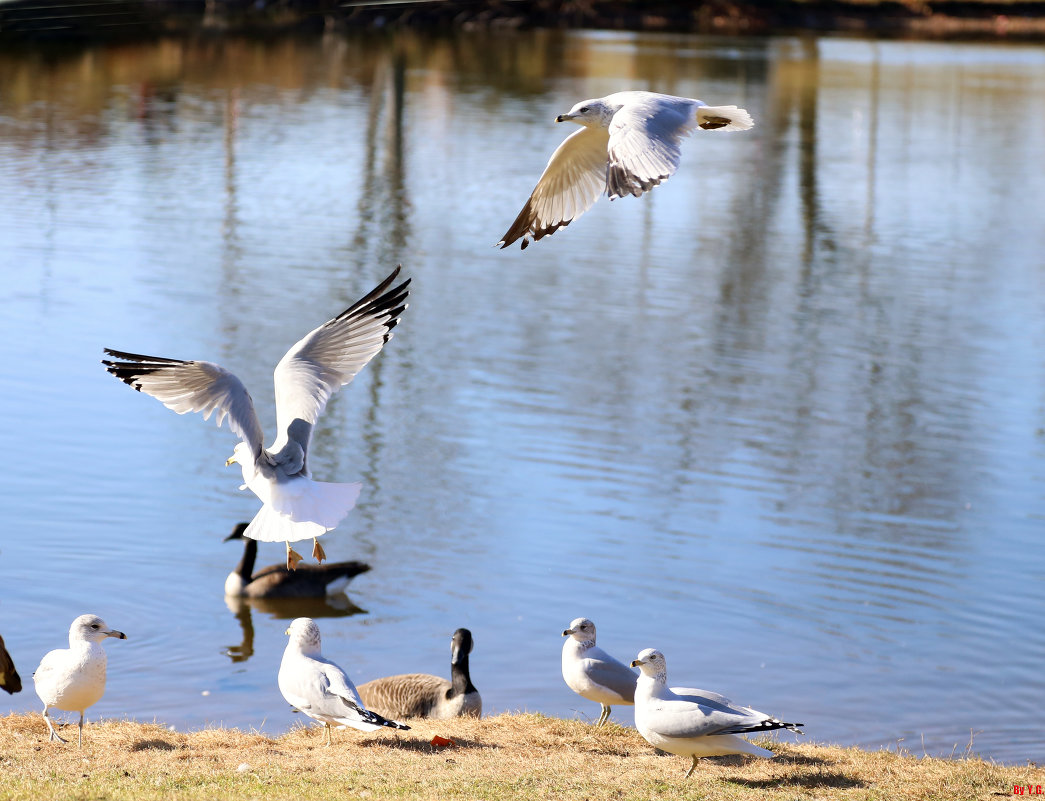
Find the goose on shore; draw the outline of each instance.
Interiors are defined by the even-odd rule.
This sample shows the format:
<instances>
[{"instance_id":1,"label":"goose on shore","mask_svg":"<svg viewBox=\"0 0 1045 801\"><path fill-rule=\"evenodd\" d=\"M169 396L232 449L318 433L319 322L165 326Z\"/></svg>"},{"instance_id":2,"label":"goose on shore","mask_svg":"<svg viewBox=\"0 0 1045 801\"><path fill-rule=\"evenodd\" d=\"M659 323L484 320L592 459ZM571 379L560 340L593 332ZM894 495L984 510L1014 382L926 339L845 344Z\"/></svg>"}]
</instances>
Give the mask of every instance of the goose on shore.
<instances>
[{"instance_id":1,"label":"goose on shore","mask_svg":"<svg viewBox=\"0 0 1045 801\"><path fill-rule=\"evenodd\" d=\"M50 733L50 740L68 742L57 733L48 714L48 708L80 712L78 745L81 749L85 711L103 697L105 691L107 658L101 642L109 637L126 639L126 634L112 629L98 616L85 613L72 622L69 632L69 649L54 649L44 656L33 675L36 693L45 704L43 714Z\"/></svg>"},{"instance_id":2,"label":"goose on shore","mask_svg":"<svg viewBox=\"0 0 1045 801\"><path fill-rule=\"evenodd\" d=\"M256 598L320 598L344 592L352 578L371 569L368 564L358 561L339 562L316 565L301 563L293 570L289 570L285 564L274 564L253 572L257 554L258 542L243 535L249 524L241 521L224 541L244 540L244 553L236 567L228 576L225 582L225 595L230 596Z\"/></svg>"},{"instance_id":3,"label":"goose on shore","mask_svg":"<svg viewBox=\"0 0 1045 801\"><path fill-rule=\"evenodd\" d=\"M595 726L604 724L611 714L611 705L633 705L637 674L597 646L595 624L587 618L577 618L572 621L569 628L563 631L563 636L567 637L562 652L562 675L568 687L583 697L601 704L601 714Z\"/></svg>"},{"instance_id":4,"label":"goose on shore","mask_svg":"<svg viewBox=\"0 0 1045 801\"><path fill-rule=\"evenodd\" d=\"M11 657L5 648L3 639L0 636L0 687L10 694L20 692L22 688L21 680Z\"/></svg>"},{"instance_id":5,"label":"goose on shore","mask_svg":"<svg viewBox=\"0 0 1045 801\"><path fill-rule=\"evenodd\" d=\"M471 682L469 670L469 655L473 646L473 637L468 629L458 628L452 638L450 680L429 674L401 674L373 680L359 686L358 690L365 706L389 717L417 717L441 720L464 716L481 717L482 711L481 695Z\"/></svg>"},{"instance_id":6,"label":"goose on shore","mask_svg":"<svg viewBox=\"0 0 1045 801\"><path fill-rule=\"evenodd\" d=\"M320 630L311 618L296 618L286 631L289 639L278 673L278 686L286 701L298 710L323 724L326 734L326 745L330 746L330 729L332 725L339 728L350 727L363 731L372 731L384 727L407 730L411 727L384 717L367 709L352 682L343 669L322 655Z\"/></svg>"},{"instance_id":7,"label":"goose on shore","mask_svg":"<svg viewBox=\"0 0 1045 801\"><path fill-rule=\"evenodd\" d=\"M669 753L692 757L692 763L685 777L691 776L699 757L744 754L766 758L775 758L773 752L753 744L740 735L783 729L801 734L801 723L787 723L747 707L736 705L720 694L699 689L676 687L669 689L666 684L666 666L664 655L656 649L644 649L631 664L641 670L635 695L635 724L640 734L653 746Z\"/></svg>"}]
</instances>

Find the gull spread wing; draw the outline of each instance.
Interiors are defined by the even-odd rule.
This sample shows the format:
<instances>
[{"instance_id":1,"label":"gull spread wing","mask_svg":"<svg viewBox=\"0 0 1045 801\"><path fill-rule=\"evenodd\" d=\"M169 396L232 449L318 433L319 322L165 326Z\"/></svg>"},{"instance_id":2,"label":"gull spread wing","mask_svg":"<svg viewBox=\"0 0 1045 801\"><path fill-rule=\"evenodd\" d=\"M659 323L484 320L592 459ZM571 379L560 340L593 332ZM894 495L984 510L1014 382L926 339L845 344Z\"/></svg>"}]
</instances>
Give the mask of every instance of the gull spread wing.
<instances>
[{"instance_id":1,"label":"gull spread wing","mask_svg":"<svg viewBox=\"0 0 1045 801\"><path fill-rule=\"evenodd\" d=\"M207 420L215 412L218 427L227 417L230 429L247 443L256 458L262 450L263 435L251 398L243 384L235 375L216 364L204 361L188 361L149 356L105 349L105 353L114 359L101 361L110 373L137 390L152 396L177 413L201 412Z\"/></svg>"},{"instance_id":2,"label":"gull spread wing","mask_svg":"<svg viewBox=\"0 0 1045 801\"><path fill-rule=\"evenodd\" d=\"M688 135L698 124L694 110L701 105L700 101L646 93L628 93L628 100L614 115L609 127L607 191L611 199L629 194L639 196L675 173L679 165L681 155L680 144L682 137Z\"/></svg>"},{"instance_id":3,"label":"gull spread wing","mask_svg":"<svg viewBox=\"0 0 1045 801\"><path fill-rule=\"evenodd\" d=\"M609 127L607 192L612 199L628 194L639 196L673 175L678 168L681 156L680 141L697 127L707 130L735 131L750 129L754 123L748 112L735 106L708 106L700 100L643 92L626 92L608 96L605 100L621 102L621 107L614 115Z\"/></svg>"},{"instance_id":4,"label":"gull spread wing","mask_svg":"<svg viewBox=\"0 0 1045 801\"><path fill-rule=\"evenodd\" d=\"M527 247L529 235L536 241L567 225L589 209L606 187L606 176L608 132L602 128L582 128L565 139L554 152L530 197L514 222L498 244L503 249L523 237L522 248Z\"/></svg>"},{"instance_id":5,"label":"gull spread wing","mask_svg":"<svg viewBox=\"0 0 1045 801\"><path fill-rule=\"evenodd\" d=\"M348 382L381 350L406 307L410 279L389 290L402 268L398 265L393 272L373 290L335 318L315 329L290 348L275 368L274 378L277 413L278 439L272 450L278 450L289 440L300 446L303 469L313 426L332 394Z\"/></svg>"}]
</instances>

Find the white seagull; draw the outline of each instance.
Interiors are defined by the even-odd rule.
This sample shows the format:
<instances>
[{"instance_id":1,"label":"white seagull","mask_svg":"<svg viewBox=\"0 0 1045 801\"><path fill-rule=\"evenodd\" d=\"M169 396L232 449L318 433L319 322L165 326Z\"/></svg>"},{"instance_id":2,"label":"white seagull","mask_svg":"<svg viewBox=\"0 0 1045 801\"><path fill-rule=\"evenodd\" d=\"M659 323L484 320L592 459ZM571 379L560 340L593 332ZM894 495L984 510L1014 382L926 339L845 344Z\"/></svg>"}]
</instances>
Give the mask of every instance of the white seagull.
<instances>
[{"instance_id":1,"label":"white seagull","mask_svg":"<svg viewBox=\"0 0 1045 801\"><path fill-rule=\"evenodd\" d=\"M126 634L112 629L97 615L84 614L72 621L69 633L70 648L52 650L43 657L33 676L36 693L44 703L43 715L50 733L49 740L67 741L56 732L47 710L52 707L65 711L79 711L79 745L81 749L85 711L103 697L106 684L107 655L101 644L108 637L126 639Z\"/></svg>"},{"instance_id":2,"label":"white seagull","mask_svg":"<svg viewBox=\"0 0 1045 801\"><path fill-rule=\"evenodd\" d=\"M666 683L666 664L663 654L655 649L644 649L631 664L641 670L635 695L635 720L638 731L653 746L669 753L692 757L692 764L684 777L691 776L699 757L745 754L773 759L774 753L751 743L738 735L785 729L801 734L801 723L787 723L747 707L736 705L720 694L692 688L667 688Z\"/></svg>"},{"instance_id":3,"label":"white seagull","mask_svg":"<svg viewBox=\"0 0 1045 801\"><path fill-rule=\"evenodd\" d=\"M612 200L629 194L638 197L674 174L680 165L680 140L698 127L705 130L738 131L750 129L754 123L748 111L734 106L709 106L699 100L643 91L625 91L578 103L570 111L557 117L556 122L572 121L582 126L581 130L570 135L554 152L530 197L516 219L498 244L503 249L522 237L521 248L526 249L530 236L538 240L577 219L605 192Z\"/></svg>"},{"instance_id":4,"label":"white seagull","mask_svg":"<svg viewBox=\"0 0 1045 801\"><path fill-rule=\"evenodd\" d=\"M312 481L307 459L313 429L330 396L347 384L384 347L406 306L410 278L390 290L400 271L399 266L377 287L338 316L313 330L289 349L274 370L277 426L278 432L273 445L263 448L263 433L250 396L242 382L224 367L208 361L189 361L147 356L105 349L115 360L102 360L108 372L138 390L152 396L177 413L202 412L206 420L215 412L218 426L227 418L231 429L242 440L225 464L240 463L244 483L264 504L243 535L256 540L286 542L288 568L292 569L302 559L289 543L313 537L313 557L322 562L326 555L316 538L335 527L354 506L362 485L358 483L332 483Z\"/></svg>"},{"instance_id":5,"label":"white seagull","mask_svg":"<svg viewBox=\"0 0 1045 801\"><path fill-rule=\"evenodd\" d=\"M562 675L569 688L586 699L601 703L601 714L595 726L601 726L611 715L611 705L633 705L637 678L635 672L596 646L596 632L594 623L585 617L572 620L569 628L563 631L563 636L567 638L562 649Z\"/></svg>"},{"instance_id":6,"label":"white seagull","mask_svg":"<svg viewBox=\"0 0 1045 801\"><path fill-rule=\"evenodd\" d=\"M284 698L294 707L310 717L324 724L326 735L326 745L330 745L330 728L333 724L339 728L351 727L364 731L372 731L384 727L409 730L409 726L387 719L367 709L363 703L354 685L342 668L322 656L319 627L311 618L296 618L285 632L290 638L282 659L278 675L278 686Z\"/></svg>"}]
</instances>

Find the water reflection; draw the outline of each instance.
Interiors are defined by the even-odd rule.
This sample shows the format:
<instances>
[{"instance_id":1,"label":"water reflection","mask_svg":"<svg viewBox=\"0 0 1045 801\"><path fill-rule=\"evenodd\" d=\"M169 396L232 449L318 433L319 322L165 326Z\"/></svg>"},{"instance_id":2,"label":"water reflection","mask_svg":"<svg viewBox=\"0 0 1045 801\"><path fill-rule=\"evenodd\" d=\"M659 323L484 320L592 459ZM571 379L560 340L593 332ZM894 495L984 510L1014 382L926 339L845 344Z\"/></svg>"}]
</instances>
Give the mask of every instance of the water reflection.
<instances>
[{"instance_id":1,"label":"water reflection","mask_svg":"<svg viewBox=\"0 0 1045 801\"><path fill-rule=\"evenodd\" d=\"M252 615L254 610L275 620L292 620L299 617L322 618L333 618L367 614L366 610L358 606L342 592L336 595L319 598L247 598L225 595L225 603L239 624L242 632L242 640L239 644L228 646L223 652L234 663L247 662L254 654L254 641L255 633Z\"/></svg>"}]
</instances>

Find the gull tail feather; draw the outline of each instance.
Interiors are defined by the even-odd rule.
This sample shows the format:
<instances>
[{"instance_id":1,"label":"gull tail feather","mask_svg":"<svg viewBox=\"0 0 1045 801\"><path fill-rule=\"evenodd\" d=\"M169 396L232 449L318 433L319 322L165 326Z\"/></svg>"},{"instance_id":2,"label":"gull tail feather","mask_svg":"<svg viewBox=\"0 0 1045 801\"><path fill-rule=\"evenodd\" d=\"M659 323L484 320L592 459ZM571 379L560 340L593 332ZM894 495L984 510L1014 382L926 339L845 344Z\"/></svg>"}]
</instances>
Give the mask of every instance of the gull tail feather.
<instances>
[{"instance_id":1,"label":"gull tail feather","mask_svg":"<svg viewBox=\"0 0 1045 801\"><path fill-rule=\"evenodd\" d=\"M697 124L704 130L735 131L746 130L753 127L754 122L750 114L744 109L729 104L729 106L701 106L696 109Z\"/></svg>"},{"instance_id":2,"label":"gull tail feather","mask_svg":"<svg viewBox=\"0 0 1045 801\"><path fill-rule=\"evenodd\" d=\"M245 531L243 536L266 542L293 542L317 537L336 527L354 506L363 486L358 483L339 483L317 482L303 477L274 488L268 502L264 504Z\"/></svg>"}]
</instances>

